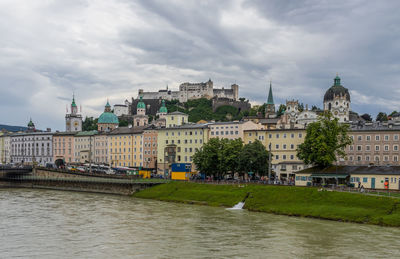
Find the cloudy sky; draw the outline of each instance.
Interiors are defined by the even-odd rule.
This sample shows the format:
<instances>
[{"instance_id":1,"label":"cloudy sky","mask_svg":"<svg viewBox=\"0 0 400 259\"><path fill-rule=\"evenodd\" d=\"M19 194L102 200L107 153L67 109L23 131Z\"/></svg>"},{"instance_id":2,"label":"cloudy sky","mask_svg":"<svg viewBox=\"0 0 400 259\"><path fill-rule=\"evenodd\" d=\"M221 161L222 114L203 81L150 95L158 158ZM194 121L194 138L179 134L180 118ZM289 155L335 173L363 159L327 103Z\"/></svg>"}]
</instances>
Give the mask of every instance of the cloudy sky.
<instances>
[{"instance_id":1,"label":"cloudy sky","mask_svg":"<svg viewBox=\"0 0 400 259\"><path fill-rule=\"evenodd\" d=\"M362 1L356 0L334 1L310 0L306 1L260 0L205 1L193 0L147 0L139 1L117 0L0 0L0 124L25 125L31 116L38 128L64 129L64 116L73 91L84 116L99 116L108 97L111 104L122 103L125 99L137 96L138 89L157 90L166 86L175 89L183 82L202 82L212 78L216 87L228 87L233 83L240 84L240 95L256 103L265 102L267 93L266 88L271 78L276 103L283 103L287 99L297 99L305 104L322 106L323 93L332 85L336 72L341 76L343 85L351 91L352 109L359 113L369 113L376 115L378 111L389 112L400 109L400 6L400 1Z\"/></svg>"}]
</instances>

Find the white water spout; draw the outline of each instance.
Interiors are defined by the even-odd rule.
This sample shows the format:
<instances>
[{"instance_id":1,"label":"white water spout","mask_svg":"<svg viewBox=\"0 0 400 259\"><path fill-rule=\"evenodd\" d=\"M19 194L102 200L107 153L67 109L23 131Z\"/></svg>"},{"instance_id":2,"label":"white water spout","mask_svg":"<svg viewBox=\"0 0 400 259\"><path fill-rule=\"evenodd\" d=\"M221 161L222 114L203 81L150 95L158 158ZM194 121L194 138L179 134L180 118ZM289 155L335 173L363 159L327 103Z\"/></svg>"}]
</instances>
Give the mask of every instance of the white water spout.
<instances>
[{"instance_id":1,"label":"white water spout","mask_svg":"<svg viewBox=\"0 0 400 259\"><path fill-rule=\"evenodd\" d=\"M239 202L239 203L232 207L233 208L228 208L228 210L242 210L245 204L244 202Z\"/></svg>"}]
</instances>

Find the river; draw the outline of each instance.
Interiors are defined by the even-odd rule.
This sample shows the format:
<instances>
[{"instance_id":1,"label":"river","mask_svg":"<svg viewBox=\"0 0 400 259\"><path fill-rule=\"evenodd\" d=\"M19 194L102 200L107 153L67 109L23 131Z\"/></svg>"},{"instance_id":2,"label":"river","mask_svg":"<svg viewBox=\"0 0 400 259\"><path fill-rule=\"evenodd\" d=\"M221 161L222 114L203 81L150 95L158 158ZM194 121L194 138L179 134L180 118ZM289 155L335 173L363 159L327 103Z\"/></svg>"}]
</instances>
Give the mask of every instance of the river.
<instances>
[{"instance_id":1,"label":"river","mask_svg":"<svg viewBox=\"0 0 400 259\"><path fill-rule=\"evenodd\" d=\"M400 254L400 229L284 216L250 212L244 210L234 211L212 207L178 204L148 200L144 200L123 196L30 189L0 189L0 258L181 258L379 258L398 258Z\"/></svg>"}]
</instances>

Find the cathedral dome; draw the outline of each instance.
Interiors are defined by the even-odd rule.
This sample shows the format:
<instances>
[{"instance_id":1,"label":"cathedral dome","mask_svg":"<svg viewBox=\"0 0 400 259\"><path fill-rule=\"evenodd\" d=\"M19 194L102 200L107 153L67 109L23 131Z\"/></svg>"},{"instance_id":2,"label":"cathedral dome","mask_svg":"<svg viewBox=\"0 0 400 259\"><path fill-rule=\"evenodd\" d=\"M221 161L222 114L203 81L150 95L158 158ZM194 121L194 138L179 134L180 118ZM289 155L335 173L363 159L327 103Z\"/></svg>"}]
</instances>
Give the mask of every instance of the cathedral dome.
<instances>
[{"instance_id":1,"label":"cathedral dome","mask_svg":"<svg viewBox=\"0 0 400 259\"><path fill-rule=\"evenodd\" d=\"M334 85L327 90L324 96L324 102L330 101L334 100L334 97L337 96L345 96L347 101L351 102L350 101L350 95L348 89L344 87L340 84L340 78L341 77L337 76L336 77L334 80Z\"/></svg>"},{"instance_id":2,"label":"cathedral dome","mask_svg":"<svg viewBox=\"0 0 400 259\"><path fill-rule=\"evenodd\" d=\"M103 112L98 119L98 123L107 124L119 124L119 122L118 118L114 113L108 112Z\"/></svg>"},{"instance_id":3,"label":"cathedral dome","mask_svg":"<svg viewBox=\"0 0 400 259\"><path fill-rule=\"evenodd\" d=\"M107 102L104 112L102 113L98 119L98 123L103 124L119 124L119 122L118 118L115 114L111 112L111 106L107 100Z\"/></svg>"}]
</instances>

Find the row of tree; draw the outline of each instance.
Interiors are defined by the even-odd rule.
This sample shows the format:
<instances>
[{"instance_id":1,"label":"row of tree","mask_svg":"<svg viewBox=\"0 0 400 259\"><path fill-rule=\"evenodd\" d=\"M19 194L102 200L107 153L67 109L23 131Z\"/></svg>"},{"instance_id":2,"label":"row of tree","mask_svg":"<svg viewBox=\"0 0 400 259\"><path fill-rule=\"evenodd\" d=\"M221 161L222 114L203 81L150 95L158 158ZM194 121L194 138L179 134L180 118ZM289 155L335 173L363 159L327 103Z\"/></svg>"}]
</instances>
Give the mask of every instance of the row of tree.
<instances>
[{"instance_id":1,"label":"row of tree","mask_svg":"<svg viewBox=\"0 0 400 259\"><path fill-rule=\"evenodd\" d=\"M260 176L268 174L268 165L269 153L261 142L257 140L252 143L244 145L241 139L230 140L226 139L212 138L210 141L203 145L202 149L198 150L195 154L193 158L194 163L199 171L207 175L218 179L222 179L228 174L239 173L239 175L251 172Z\"/></svg>"}]
</instances>

